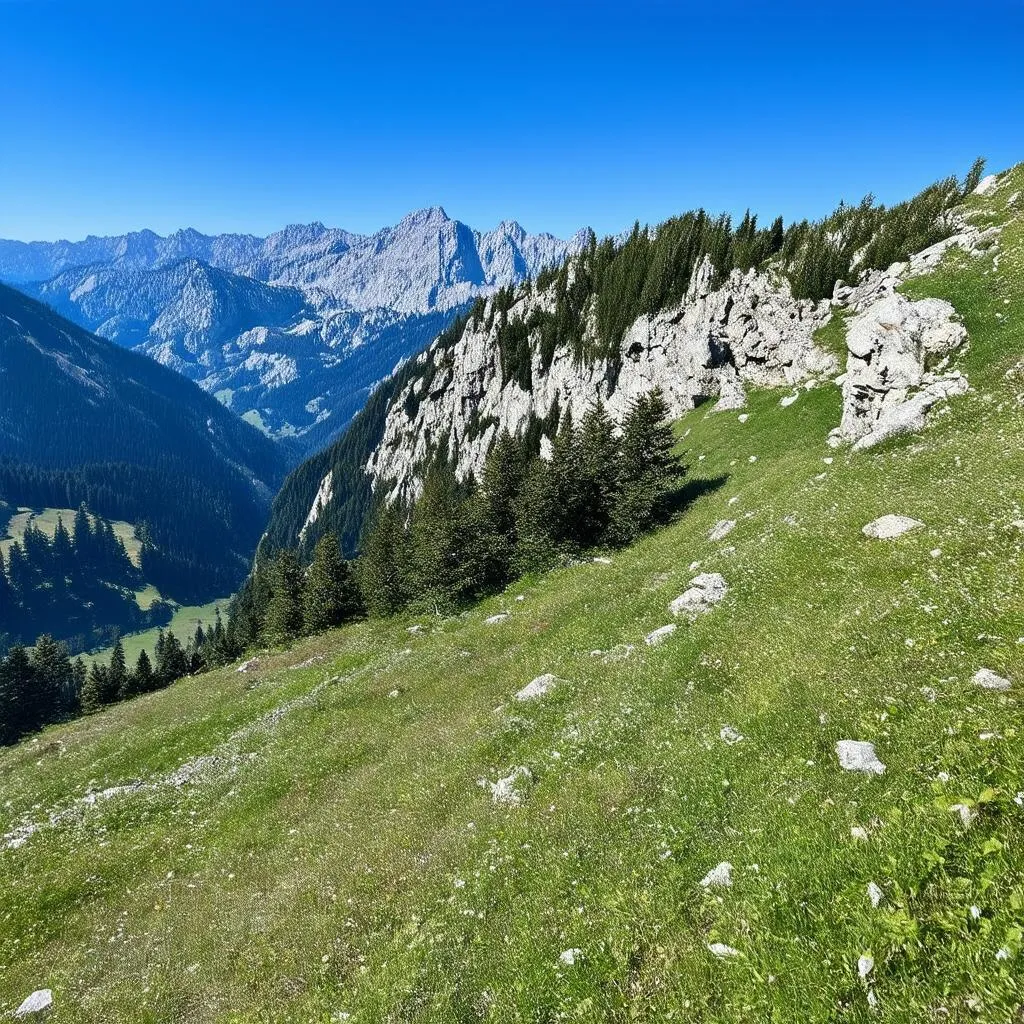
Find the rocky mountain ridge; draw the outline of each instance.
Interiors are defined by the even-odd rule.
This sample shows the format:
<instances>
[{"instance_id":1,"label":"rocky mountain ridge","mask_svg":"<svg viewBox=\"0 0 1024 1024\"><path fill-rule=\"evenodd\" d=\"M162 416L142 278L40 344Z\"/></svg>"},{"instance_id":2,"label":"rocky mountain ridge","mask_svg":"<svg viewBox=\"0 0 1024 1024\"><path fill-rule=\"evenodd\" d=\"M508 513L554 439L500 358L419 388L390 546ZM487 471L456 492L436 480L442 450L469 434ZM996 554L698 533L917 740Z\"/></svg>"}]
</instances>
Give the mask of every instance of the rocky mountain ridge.
<instances>
[{"instance_id":1,"label":"rocky mountain ridge","mask_svg":"<svg viewBox=\"0 0 1024 1024\"><path fill-rule=\"evenodd\" d=\"M519 282L578 250L587 236L582 232L566 243L546 234L531 234L511 220L486 233L473 230L436 207L409 214L396 225L367 236L315 224L291 226L264 238L246 235L207 236L189 228L163 238L150 231L78 242L28 243L0 240L0 278L43 300L80 325L122 345L137 348L193 380L271 436L300 438L307 449L316 449L342 428L362 403L372 385L435 336L473 298Z\"/></svg>"}]
</instances>

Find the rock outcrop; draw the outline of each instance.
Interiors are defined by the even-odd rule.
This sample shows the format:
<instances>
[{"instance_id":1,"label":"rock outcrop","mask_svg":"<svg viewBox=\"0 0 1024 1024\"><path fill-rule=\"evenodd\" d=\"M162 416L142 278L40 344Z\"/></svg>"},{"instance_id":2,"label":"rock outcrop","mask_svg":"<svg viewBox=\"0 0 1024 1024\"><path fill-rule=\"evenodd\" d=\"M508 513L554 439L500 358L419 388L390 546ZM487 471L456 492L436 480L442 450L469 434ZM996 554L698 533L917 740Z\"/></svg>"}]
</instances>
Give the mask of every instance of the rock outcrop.
<instances>
[{"instance_id":1,"label":"rock outcrop","mask_svg":"<svg viewBox=\"0 0 1024 1024\"><path fill-rule=\"evenodd\" d=\"M853 440L855 449L867 448L896 435L922 429L926 413L936 402L968 390L967 380L957 371L945 373L951 355L966 343L967 333L950 303L936 299L913 301L898 293L892 293L871 304L854 318L847 329L848 362L843 388L843 413L841 423L832 436L834 442Z\"/></svg>"},{"instance_id":2,"label":"rock outcrop","mask_svg":"<svg viewBox=\"0 0 1024 1024\"><path fill-rule=\"evenodd\" d=\"M390 408L382 442L367 465L376 486L387 485L395 494L416 492L415 472L432 451L444 443L457 457L457 475L478 474L499 430L523 431L532 416L544 419L556 405L578 419L594 403L602 401L612 418L620 421L636 398L660 387L674 417L708 400L717 400L717 409L735 409L745 405L745 385L782 387L836 372L836 358L815 346L812 334L830 318L830 303L793 299L788 282L763 273L734 271L720 287L713 287L711 263L706 259L695 268L687 294L679 304L652 316L642 315L627 329L615 358L583 363L568 349L557 349L549 367L544 367L538 345L532 345L531 390L524 390L516 380L503 381L497 338L497 322L487 329L488 317L468 325L461 338L447 351L437 342L419 358L430 365L423 381L414 381ZM551 291L524 296L509 309L508 320L527 320L535 310L550 312L555 304ZM592 323L586 327L591 338L595 329Z\"/></svg>"}]
</instances>

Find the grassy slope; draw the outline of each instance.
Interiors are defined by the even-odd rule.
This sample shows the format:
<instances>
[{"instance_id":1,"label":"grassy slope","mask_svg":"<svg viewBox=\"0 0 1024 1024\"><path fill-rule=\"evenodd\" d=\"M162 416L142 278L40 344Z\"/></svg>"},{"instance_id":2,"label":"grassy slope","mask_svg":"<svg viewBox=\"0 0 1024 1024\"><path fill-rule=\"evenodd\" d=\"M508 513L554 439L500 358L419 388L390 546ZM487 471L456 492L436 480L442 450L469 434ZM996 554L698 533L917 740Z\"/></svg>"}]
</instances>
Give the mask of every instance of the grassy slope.
<instances>
[{"instance_id":1,"label":"grassy slope","mask_svg":"<svg viewBox=\"0 0 1024 1024\"><path fill-rule=\"evenodd\" d=\"M199 754L221 754L205 784L147 791L97 806L76 826L45 831L0 859L0 1011L43 984L55 989L58 1021L395 1021L896 1021L944 1019L1007 1022L1020 1006L1024 879L1023 738L1018 728L1024 679L1024 547L1011 521L1022 517L1022 379L1005 375L1024 356L1024 231L1018 217L1005 232L999 274L988 259L914 283L912 293L948 296L965 317L973 343L962 363L976 388L919 436L825 466L825 434L840 418L837 390L821 387L784 410L774 392L752 396L749 421L696 409L681 425L693 480L726 480L702 493L682 520L613 559L553 573L412 637L398 621L357 625L265 659L254 673L200 677L0 753L0 832L98 787L156 776ZM662 645L607 664L590 650L634 642L669 619L665 606L691 579L690 562L724 573L732 589L721 606ZM842 773L832 748L840 738L872 739L889 770L881 778ZM497 807L476 783L523 764L536 778L522 808ZM865 540L860 526L888 511L914 515L927 526L892 543ZM544 670L566 680L542 702L509 706L509 695ZM1009 695L978 691L968 680L981 664L1015 677ZM735 865L733 888L705 894L699 879L722 859ZM312 694L286 715L231 742L227 737L286 701ZM879 1010L870 1012L856 960L870 951ZM709 527L726 516L740 523L724 544L706 540ZM965 831L950 804L978 803L979 819ZM983 205L997 209L1024 181L1022 171ZM727 962L707 953L716 940L741 951ZM727 723L747 737L731 747L718 738ZM513 617L492 628L482 618L505 606ZM885 893L877 910L867 900L869 880ZM582 950L574 967L558 962L565 948ZM869 829L867 843L850 838L853 825Z\"/></svg>"}]
</instances>

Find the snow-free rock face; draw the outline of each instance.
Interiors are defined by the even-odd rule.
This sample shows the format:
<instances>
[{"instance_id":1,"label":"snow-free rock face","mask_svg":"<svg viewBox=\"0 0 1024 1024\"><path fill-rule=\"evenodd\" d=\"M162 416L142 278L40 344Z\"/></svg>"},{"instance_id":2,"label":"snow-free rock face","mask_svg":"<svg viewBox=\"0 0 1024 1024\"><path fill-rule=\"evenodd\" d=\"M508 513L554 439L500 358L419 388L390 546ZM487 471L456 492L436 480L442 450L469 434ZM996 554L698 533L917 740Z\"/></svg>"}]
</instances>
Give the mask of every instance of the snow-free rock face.
<instances>
[{"instance_id":1,"label":"snow-free rock face","mask_svg":"<svg viewBox=\"0 0 1024 1024\"><path fill-rule=\"evenodd\" d=\"M546 417L556 405L577 419L597 401L602 401L613 419L621 420L635 399L659 386L674 417L706 400L717 400L719 408L738 408L744 404L744 385L785 386L836 372L836 359L815 346L812 335L830 316L830 304L792 299L788 283L759 273L734 271L721 287L712 287L712 267L706 259L695 269L687 295L681 303L652 316L640 316L625 333L617 358L583 363L568 349L557 349L549 367L544 367L538 345L533 346L530 390L524 390L515 379L504 383L497 342L498 320L488 329L486 320L471 322L450 351L436 344L420 358L434 365L426 395L422 381L413 382L390 408L384 436L368 467L376 482L410 494L418 485L414 471L441 442L458 455L457 473L462 477L480 471L499 428L522 432L531 416ZM534 310L551 311L555 301L551 291L521 297L506 316L526 321ZM473 425L488 423L482 431Z\"/></svg>"}]
</instances>

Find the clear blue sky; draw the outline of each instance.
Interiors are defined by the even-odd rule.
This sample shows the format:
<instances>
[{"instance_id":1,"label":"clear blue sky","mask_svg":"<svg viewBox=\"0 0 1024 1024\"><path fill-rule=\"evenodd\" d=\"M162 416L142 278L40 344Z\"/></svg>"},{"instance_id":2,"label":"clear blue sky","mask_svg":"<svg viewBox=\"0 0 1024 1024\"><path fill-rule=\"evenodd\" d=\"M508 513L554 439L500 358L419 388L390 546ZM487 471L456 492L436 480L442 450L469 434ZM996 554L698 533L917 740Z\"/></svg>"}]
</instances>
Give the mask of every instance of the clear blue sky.
<instances>
[{"instance_id":1,"label":"clear blue sky","mask_svg":"<svg viewBox=\"0 0 1024 1024\"><path fill-rule=\"evenodd\" d=\"M488 228L504 218L564 235L587 223L603 234L696 206L790 217L823 214L840 198L896 200L985 154L994 170L1024 158L1024 0L905 0L789 3L518 0L514 3L406 3L222 2L0 0L0 237L41 239L115 233L147 226L163 233L181 226L266 233L287 223L315 220L364 232L395 221L411 209L438 204L475 227Z\"/></svg>"}]
</instances>

